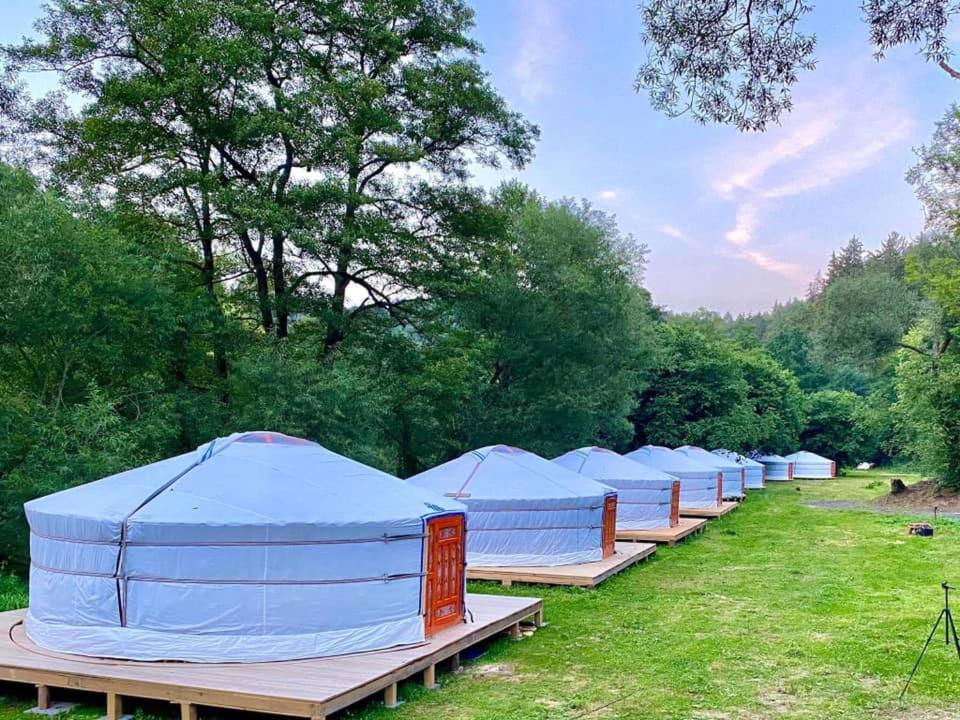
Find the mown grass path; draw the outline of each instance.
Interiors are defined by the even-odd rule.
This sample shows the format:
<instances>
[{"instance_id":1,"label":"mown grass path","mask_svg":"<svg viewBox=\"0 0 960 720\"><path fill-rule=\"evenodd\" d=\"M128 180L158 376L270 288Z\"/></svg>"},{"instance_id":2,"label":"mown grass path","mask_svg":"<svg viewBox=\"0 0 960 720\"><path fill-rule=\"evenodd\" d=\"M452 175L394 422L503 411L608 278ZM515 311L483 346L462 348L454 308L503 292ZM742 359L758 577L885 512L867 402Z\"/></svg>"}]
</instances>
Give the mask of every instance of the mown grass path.
<instances>
[{"instance_id":1,"label":"mown grass path","mask_svg":"<svg viewBox=\"0 0 960 720\"><path fill-rule=\"evenodd\" d=\"M365 720L608 718L735 719L784 718L951 718L960 716L960 662L939 643L932 646L905 703L897 701L898 692L941 606L940 581L948 577L960 584L960 523L940 522L934 538L907 537L905 516L882 515L862 510L829 510L806 507L805 501L816 499L868 499L886 488L877 474L862 474L833 481L772 485L765 491L752 493L744 508L711 524L704 533L674 548L662 548L652 559L590 591L474 583L473 591L535 595L545 598L548 627L521 641L499 640L460 674L441 673L442 690L429 692L410 682L400 687L405 704L393 711L372 703L354 713ZM0 712L0 720L19 718L23 702L8 702ZM22 600L14 586L0 598L8 604ZM95 717L99 714L86 709L80 715Z\"/></svg>"}]
</instances>

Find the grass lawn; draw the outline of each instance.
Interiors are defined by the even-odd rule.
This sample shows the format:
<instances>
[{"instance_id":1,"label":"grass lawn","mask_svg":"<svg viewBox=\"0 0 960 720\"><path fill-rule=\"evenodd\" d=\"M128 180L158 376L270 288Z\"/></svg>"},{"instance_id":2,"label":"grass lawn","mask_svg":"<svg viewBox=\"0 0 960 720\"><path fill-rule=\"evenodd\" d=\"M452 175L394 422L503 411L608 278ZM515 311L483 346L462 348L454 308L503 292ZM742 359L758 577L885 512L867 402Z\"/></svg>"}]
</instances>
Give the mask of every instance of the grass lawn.
<instances>
[{"instance_id":1,"label":"grass lawn","mask_svg":"<svg viewBox=\"0 0 960 720\"><path fill-rule=\"evenodd\" d=\"M939 642L932 646L904 704L896 698L942 603L941 579L960 581L960 524L941 520L934 538L907 537L905 517L854 510L815 509L804 506L806 500L868 500L887 491L887 478L878 472L860 472L834 481L800 481L753 492L742 509L710 524L705 532L674 548L661 548L652 559L590 591L517 586L507 589L477 582L472 591L543 596L549 625L523 641L497 640L460 675L440 674L441 691L425 691L413 682L400 686L405 705L391 711L373 702L353 713L364 720L591 718L685 718L758 720L762 718L903 718L944 720L960 716L960 661ZM12 607L23 603L22 589L10 581L0 585L0 602ZM16 719L29 703L24 695L0 705L0 720ZM72 713L76 718L99 718L102 706Z\"/></svg>"}]
</instances>

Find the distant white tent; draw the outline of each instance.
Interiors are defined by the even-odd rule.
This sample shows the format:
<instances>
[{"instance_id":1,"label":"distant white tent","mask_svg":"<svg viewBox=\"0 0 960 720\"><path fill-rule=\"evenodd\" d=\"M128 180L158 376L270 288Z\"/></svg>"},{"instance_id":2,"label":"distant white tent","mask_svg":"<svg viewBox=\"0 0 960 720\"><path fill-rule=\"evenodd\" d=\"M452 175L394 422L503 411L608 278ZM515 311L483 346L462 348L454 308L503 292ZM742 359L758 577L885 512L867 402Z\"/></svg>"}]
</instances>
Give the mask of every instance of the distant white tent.
<instances>
[{"instance_id":1,"label":"distant white tent","mask_svg":"<svg viewBox=\"0 0 960 720\"><path fill-rule=\"evenodd\" d=\"M628 459L611 450L597 447L584 447L564 454L552 461L568 469L615 488L618 494L616 526L622 530L636 530L673 527L679 523L679 512L680 481L673 476L639 462Z\"/></svg>"},{"instance_id":2,"label":"distant white tent","mask_svg":"<svg viewBox=\"0 0 960 720\"><path fill-rule=\"evenodd\" d=\"M799 451L785 457L794 464L794 477L805 479L828 479L836 476L836 467L833 461L808 451Z\"/></svg>"},{"instance_id":3,"label":"distant white tent","mask_svg":"<svg viewBox=\"0 0 960 720\"><path fill-rule=\"evenodd\" d=\"M24 622L27 635L40 646L56 651L148 661L263 662L361 652L421 642L439 627L460 622L464 614L463 540L465 507L453 500L433 494L305 440L268 432L249 432L215 440L195 451L27 502L25 509L31 532L30 606ZM423 571L427 555L436 570Z\"/></svg>"},{"instance_id":4,"label":"distant white tent","mask_svg":"<svg viewBox=\"0 0 960 720\"><path fill-rule=\"evenodd\" d=\"M410 484L461 501L468 508L467 564L477 566L556 566L597 561L614 553L617 494L615 490L527 451L503 445L496 445L475 450L407 479Z\"/></svg>"},{"instance_id":5,"label":"distant white tent","mask_svg":"<svg viewBox=\"0 0 960 720\"><path fill-rule=\"evenodd\" d=\"M765 467L760 463L744 455L724 449L715 449L712 453L726 459L731 460L743 467L745 474L745 483L746 489L763 489L765 486Z\"/></svg>"},{"instance_id":6,"label":"distant white tent","mask_svg":"<svg viewBox=\"0 0 960 720\"><path fill-rule=\"evenodd\" d=\"M690 445L686 445L675 449L690 458L709 464L713 464L722 474L722 498L727 499L741 500L745 495L745 469L736 462L714 454L700 447Z\"/></svg>"},{"instance_id":7,"label":"distant white tent","mask_svg":"<svg viewBox=\"0 0 960 720\"><path fill-rule=\"evenodd\" d=\"M787 481L793 480L794 464L786 458L782 456L774 454L762 454L755 452L750 455L751 459L762 464L766 471L766 480L774 482Z\"/></svg>"},{"instance_id":8,"label":"distant white tent","mask_svg":"<svg viewBox=\"0 0 960 720\"><path fill-rule=\"evenodd\" d=\"M715 508L721 506L721 496L720 473L715 466L706 464L666 447L647 445L625 454L626 458L654 468L680 479L680 509L688 509Z\"/></svg>"}]
</instances>

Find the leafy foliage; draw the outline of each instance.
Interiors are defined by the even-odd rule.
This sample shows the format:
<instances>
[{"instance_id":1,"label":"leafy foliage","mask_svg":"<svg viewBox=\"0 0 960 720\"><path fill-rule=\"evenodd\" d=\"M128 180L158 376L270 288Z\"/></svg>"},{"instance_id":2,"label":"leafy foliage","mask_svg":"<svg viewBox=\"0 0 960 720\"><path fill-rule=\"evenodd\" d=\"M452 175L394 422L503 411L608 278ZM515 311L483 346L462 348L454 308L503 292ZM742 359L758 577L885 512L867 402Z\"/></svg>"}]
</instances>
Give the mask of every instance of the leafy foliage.
<instances>
[{"instance_id":1,"label":"leafy foliage","mask_svg":"<svg viewBox=\"0 0 960 720\"><path fill-rule=\"evenodd\" d=\"M636 90L648 90L652 107L673 116L689 112L697 121L730 124L742 130L763 130L791 108L791 91L800 71L815 69L815 36L802 32L801 21L814 7L803 0L646 0L640 5L643 27L642 39L649 53L637 76ZM950 53L947 28L949 20L960 11L960 4L953 0L864 0L861 6L878 59L889 49L904 44L919 44L926 59L936 63L954 79L960 79L960 73L948 64Z\"/></svg>"}]
</instances>

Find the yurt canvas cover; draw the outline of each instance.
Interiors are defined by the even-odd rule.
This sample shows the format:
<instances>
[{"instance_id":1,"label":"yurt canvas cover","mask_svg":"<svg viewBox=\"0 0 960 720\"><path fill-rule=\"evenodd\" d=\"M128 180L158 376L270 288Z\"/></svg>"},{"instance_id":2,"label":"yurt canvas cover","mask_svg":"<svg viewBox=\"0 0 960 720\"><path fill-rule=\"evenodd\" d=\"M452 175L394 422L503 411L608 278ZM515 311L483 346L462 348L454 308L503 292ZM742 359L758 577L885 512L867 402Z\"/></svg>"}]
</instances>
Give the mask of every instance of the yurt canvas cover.
<instances>
[{"instance_id":1,"label":"yurt canvas cover","mask_svg":"<svg viewBox=\"0 0 960 720\"><path fill-rule=\"evenodd\" d=\"M690 458L666 447L647 445L623 455L629 459L659 470L680 479L680 494L679 503L681 509L717 508L721 503L720 473L715 467Z\"/></svg>"},{"instance_id":2,"label":"yurt canvas cover","mask_svg":"<svg viewBox=\"0 0 960 720\"><path fill-rule=\"evenodd\" d=\"M597 447L584 447L555 458L554 462L568 469L615 488L618 493L616 527L622 530L635 530L672 527L678 525L680 483L676 478L656 469L626 458L613 451Z\"/></svg>"},{"instance_id":3,"label":"yurt canvas cover","mask_svg":"<svg viewBox=\"0 0 960 720\"><path fill-rule=\"evenodd\" d=\"M768 455L756 453L752 453L750 457L757 462L761 463L766 469L766 479L769 481L789 481L793 479L794 466L792 462L785 458L779 455L773 454Z\"/></svg>"},{"instance_id":4,"label":"yurt canvas cover","mask_svg":"<svg viewBox=\"0 0 960 720\"><path fill-rule=\"evenodd\" d=\"M760 463L744 455L724 449L716 449L711 452L719 456L737 463L744 469L745 477L745 485L746 489L763 489L765 486L765 467Z\"/></svg>"},{"instance_id":5,"label":"yurt canvas cover","mask_svg":"<svg viewBox=\"0 0 960 720\"><path fill-rule=\"evenodd\" d=\"M31 532L30 604L24 627L37 645L58 651L141 660L178 660L208 662L271 661L351 653L423 641L429 631L463 619L463 506L303 440L259 431L213 441L199 450L28 502L25 509ZM423 562L428 534L439 543L448 557L447 577L425 576Z\"/></svg>"},{"instance_id":6,"label":"yurt canvas cover","mask_svg":"<svg viewBox=\"0 0 960 720\"><path fill-rule=\"evenodd\" d=\"M836 473L835 463L829 459L807 451L799 451L787 456L786 459L794 464L793 474L795 478L812 479L826 479L835 477Z\"/></svg>"},{"instance_id":7,"label":"yurt canvas cover","mask_svg":"<svg viewBox=\"0 0 960 720\"><path fill-rule=\"evenodd\" d=\"M479 449L407 479L410 484L462 501L468 508L467 558L470 566L556 566L597 561L613 553L615 540L616 494L614 490L522 449L498 445Z\"/></svg>"},{"instance_id":8,"label":"yurt canvas cover","mask_svg":"<svg viewBox=\"0 0 960 720\"><path fill-rule=\"evenodd\" d=\"M745 470L740 464L712 453L700 447L689 445L685 445L675 450L695 460L708 464L713 464L722 474L722 498L727 499L742 499L745 495Z\"/></svg>"}]
</instances>

